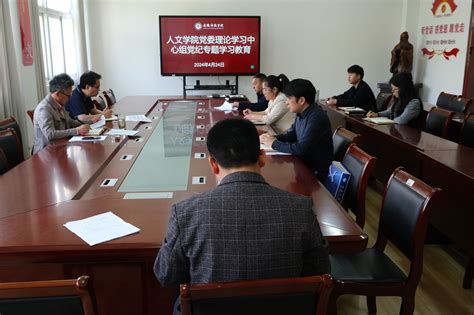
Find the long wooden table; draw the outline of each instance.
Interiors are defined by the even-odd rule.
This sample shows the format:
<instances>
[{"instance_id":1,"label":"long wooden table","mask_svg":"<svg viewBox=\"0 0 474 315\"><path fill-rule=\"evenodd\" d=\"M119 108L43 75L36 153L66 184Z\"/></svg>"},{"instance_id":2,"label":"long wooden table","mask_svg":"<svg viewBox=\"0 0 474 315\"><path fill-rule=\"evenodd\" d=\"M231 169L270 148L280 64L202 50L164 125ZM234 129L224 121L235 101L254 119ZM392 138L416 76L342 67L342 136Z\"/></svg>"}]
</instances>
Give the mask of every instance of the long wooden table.
<instances>
[{"instance_id":1,"label":"long wooden table","mask_svg":"<svg viewBox=\"0 0 474 315\"><path fill-rule=\"evenodd\" d=\"M430 221L432 225L466 251L469 257L463 282L463 288L471 288L474 274L474 235L472 231L474 220L474 202L471 194L474 190L474 149L456 143L405 125L377 125L362 120L362 118L350 117L336 107L327 105L322 102L319 104L325 108L334 126L341 125L363 136L361 146L370 154L379 158L374 172L376 178L385 183L395 168L399 166L405 167L407 171L423 180L430 186L443 188L442 199L434 210Z\"/></svg>"},{"instance_id":2,"label":"long wooden table","mask_svg":"<svg viewBox=\"0 0 474 315\"><path fill-rule=\"evenodd\" d=\"M149 124L127 122L127 129L139 129L143 142L136 142L133 138L108 136L105 141L93 143L70 143L65 140L56 142L0 177L0 281L16 281L73 278L83 274L91 276L100 314L171 314L172 304L176 294L176 288L162 288L155 278L152 269L155 258L165 234L172 204L178 201L216 186L215 178L208 167L206 159L191 159L189 176L207 176L206 185L193 185L189 181L187 191L174 191L171 199L154 199L126 200L118 188L149 139L170 102L180 98L174 97L125 97L114 106L114 112L126 114L144 114L153 119ZM358 252L367 246L367 235L361 230L301 161L293 156L270 156L262 172L267 181L276 187L312 197L323 235L328 240L331 252ZM102 213L110 210L128 222L140 228L139 233L91 247L65 228L64 223ZM196 120L196 124L205 124L205 130L194 129L194 137L205 136L214 122L236 115L213 110L223 100L196 98L199 107L196 115L204 115L205 119ZM118 178L117 184L110 188L99 187L104 178ZM192 155L196 152L208 152L204 142L193 142ZM133 154L132 161L123 161L119 158L125 154Z\"/></svg>"}]
</instances>

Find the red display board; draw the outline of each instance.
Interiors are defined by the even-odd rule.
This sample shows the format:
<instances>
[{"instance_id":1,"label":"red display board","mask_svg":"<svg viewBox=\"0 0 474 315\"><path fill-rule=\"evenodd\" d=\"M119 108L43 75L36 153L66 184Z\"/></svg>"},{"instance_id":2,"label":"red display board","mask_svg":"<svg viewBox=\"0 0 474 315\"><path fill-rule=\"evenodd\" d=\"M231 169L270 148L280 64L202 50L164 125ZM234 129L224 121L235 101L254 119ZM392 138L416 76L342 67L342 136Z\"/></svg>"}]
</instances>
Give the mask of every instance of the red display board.
<instances>
[{"instance_id":1,"label":"red display board","mask_svg":"<svg viewBox=\"0 0 474 315\"><path fill-rule=\"evenodd\" d=\"M160 16L160 38L161 72L162 76L179 75L252 75L260 72L260 16Z\"/></svg>"}]
</instances>

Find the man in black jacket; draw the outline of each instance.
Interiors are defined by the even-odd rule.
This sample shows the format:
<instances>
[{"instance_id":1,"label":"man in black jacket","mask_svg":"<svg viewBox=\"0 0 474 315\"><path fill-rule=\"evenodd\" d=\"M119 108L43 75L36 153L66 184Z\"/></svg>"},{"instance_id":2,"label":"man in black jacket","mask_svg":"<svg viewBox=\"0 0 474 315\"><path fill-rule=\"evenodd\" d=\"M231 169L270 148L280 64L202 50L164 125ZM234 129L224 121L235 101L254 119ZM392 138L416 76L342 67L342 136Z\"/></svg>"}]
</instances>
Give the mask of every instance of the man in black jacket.
<instances>
[{"instance_id":1,"label":"man in black jacket","mask_svg":"<svg viewBox=\"0 0 474 315\"><path fill-rule=\"evenodd\" d=\"M263 94L262 89L263 80L266 78L266 75L262 73L258 73L252 77L252 86L257 95L257 102L253 103L249 102L233 102L233 106L241 110L249 109L253 111L264 111L268 106L268 101Z\"/></svg>"},{"instance_id":2,"label":"man in black jacket","mask_svg":"<svg viewBox=\"0 0 474 315\"><path fill-rule=\"evenodd\" d=\"M369 85L363 80L364 74L363 68L358 65L354 65L348 68L348 80L352 87L348 90L342 94L337 96L331 97L326 99L326 103L329 105L336 105L342 107L358 107L363 109L367 111L376 111L376 100L374 95Z\"/></svg>"}]
</instances>

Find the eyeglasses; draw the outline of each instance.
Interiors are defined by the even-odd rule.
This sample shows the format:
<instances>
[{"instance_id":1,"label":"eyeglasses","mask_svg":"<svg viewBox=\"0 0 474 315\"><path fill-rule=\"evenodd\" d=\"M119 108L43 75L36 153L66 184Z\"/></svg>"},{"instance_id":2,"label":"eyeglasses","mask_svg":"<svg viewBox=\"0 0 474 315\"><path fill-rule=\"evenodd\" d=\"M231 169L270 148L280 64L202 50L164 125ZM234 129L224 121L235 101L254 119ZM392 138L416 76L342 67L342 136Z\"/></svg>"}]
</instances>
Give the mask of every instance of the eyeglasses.
<instances>
[{"instance_id":1,"label":"eyeglasses","mask_svg":"<svg viewBox=\"0 0 474 315\"><path fill-rule=\"evenodd\" d=\"M60 91L58 92L65 96L69 98L71 97L71 94L67 94L62 91Z\"/></svg>"}]
</instances>

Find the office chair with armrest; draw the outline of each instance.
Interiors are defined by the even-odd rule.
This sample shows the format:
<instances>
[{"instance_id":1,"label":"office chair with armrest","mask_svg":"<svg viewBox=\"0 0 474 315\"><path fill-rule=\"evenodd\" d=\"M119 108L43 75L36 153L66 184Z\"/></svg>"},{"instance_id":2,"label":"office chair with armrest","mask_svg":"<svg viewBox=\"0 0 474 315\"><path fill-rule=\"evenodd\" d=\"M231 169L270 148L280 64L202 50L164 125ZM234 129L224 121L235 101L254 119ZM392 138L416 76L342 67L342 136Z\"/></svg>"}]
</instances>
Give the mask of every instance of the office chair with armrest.
<instances>
[{"instance_id":1,"label":"office chair with armrest","mask_svg":"<svg viewBox=\"0 0 474 315\"><path fill-rule=\"evenodd\" d=\"M21 148L21 153L22 157L24 157L23 152L23 144L21 130L18 123L14 117L11 116L5 119L1 120L0 121L0 130L4 130L10 128L14 129L19 140Z\"/></svg>"},{"instance_id":2,"label":"office chair with armrest","mask_svg":"<svg viewBox=\"0 0 474 315\"><path fill-rule=\"evenodd\" d=\"M110 87L108 91L111 99L114 104L116 103L116 97L114 92Z\"/></svg>"},{"instance_id":3,"label":"office chair with armrest","mask_svg":"<svg viewBox=\"0 0 474 315\"><path fill-rule=\"evenodd\" d=\"M82 276L77 279L21 282L0 283L0 314L22 315L24 314L47 315L61 315L65 314L72 315L95 315L95 305L93 300L89 291L89 276Z\"/></svg>"},{"instance_id":4,"label":"office chair with armrest","mask_svg":"<svg viewBox=\"0 0 474 315\"><path fill-rule=\"evenodd\" d=\"M7 172L10 168L7 160L3 150L0 147L0 175L1 175Z\"/></svg>"},{"instance_id":5,"label":"office chair with armrest","mask_svg":"<svg viewBox=\"0 0 474 315\"><path fill-rule=\"evenodd\" d=\"M4 130L0 130L0 147L3 151L9 164L10 168L14 167L23 161L24 161L23 150L21 144L17 135L14 129L9 128Z\"/></svg>"},{"instance_id":6,"label":"office chair with armrest","mask_svg":"<svg viewBox=\"0 0 474 315\"><path fill-rule=\"evenodd\" d=\"M428 114L426 120L424 130L425 131L434 135L447 139L448 135L449 127L455 112L451 111L437 107L433 107Z\"/></svg>"},{"instance_id":7,"label":"office chair with armrest","mask_svg":"<svg viewBox=\"0 0 474 315\"><path fill-rule=\"evenodd\" d=\"M181 311L182 315L197 315L204 314L208 315L219 314L233 315L238 314L275 314L325 314L327 302L332 285L331 275L305 277L239 281L222 283L199 284L195 285L181 284L180 289Z\"/></svg>"},{"instance_id":8,"label":"office chair with armrest","mask_svg":"<svg viewBox=\"0 0 474 315\"><path fill-rule=\"evenodd\" d=\"M463 123L460 132L459 143L463 145L470 146L468 147L474 148L474 113L470 113L463 121Z\"/></svg>"},{"instance_id":9,"label":"office chair with armrest","mask_svg":"<svg viewBox=\"0 0 474 315\"><path fill-rule=\"evenodd\" d=\"M111 107L114 103L115 105L115 102L112 97L110 92L108 91L103 91L103 95L106 101L108 107Z\"/></svg>"},{"instance_id":10,"label":"office chair with armrest","mask_svg":"<svg viewBox=\"0 0 474 315\"><path fill-rule=\"evenodd\" d=\"M34 122L34 110L28 110L26 111L28 116L33 124Z\"/></svg>"},{"instance_id":11,"label":"office chair with armrest","mask_svg":"<svg viewBox=\"0 0 474 315\"><path fill-rule=\"evenodd\" d=\"M341 162L349 146L353 143L360 144L361 140L361 135L352 132L342 127L338 127L335 131L333 135L333 146L334 160Z\"/></svg>"},{"instance_id":12,"label":"office chair with armrest","mask_svg":"<svg viewBox=\"0 0 474 315\"><path fill-rule=\"evenodd\" d=\"M356 223L363 229L365 222L365 210L366 190L369 178L369 177L375 166L377 158L371 156L361 149L355 144L351 144L348 149L342 161L342 163L351 175L344 197L342 204L346 210L350 210L356 215Z\"/></svg>"},{"instance_id":13,"label":"office chair with armrest","mask_svg":"<svg viewBox=\"0 0 474 315\"><path fill-rule=\"evenodd\" d=\"M436 106L439 107L447 109L450 107L450 102L458 96L456 95L443 92L440 92L436 102Z\"/></svg>"},{"instance_id":14,"label":"office chair with armrest","mask_svg":"<svg viewBox=\"0 0 474 315\"><path fill-rule=\"evenodd\" d=\"M413 314L415 302L415 294L423 269L423 250L429 216L439 197L440 188L432 188L420 180L397 167L385 187L380 215L378 235L374 246L356 254L338 255L330 255L332 274L334 281L334 286L330 301L329 310L334 314L338 296L345 294L366 295L369 313L376 313L376 296L402 296L402 301L400 314ZM411 262L408 276L394 264L384 252L388 240Z\"/></svg>"},{"instance_id":15,"label":"office chair with armrest","mask_svg":"<svg viewBox=\"0 0 474 315\"><path fill-rule=\"evenodd\" d=\"M98 95L98 96L92 99L94 104L98 110L104 110L107 106L106 102L102 96Z\"/></svg>"},{"instance_id":16,"label":"office chair with armrest","mask_svg":"<svg viewBox=\"0 0 474 315\"><path fill-rule=\"evenodd\" d=\"M381 92L377 95L376 102L377 112L383 111L383 110L387 109L390 102L393 96L391 93L385 93Z\"/></svg>"}]
</instances>

